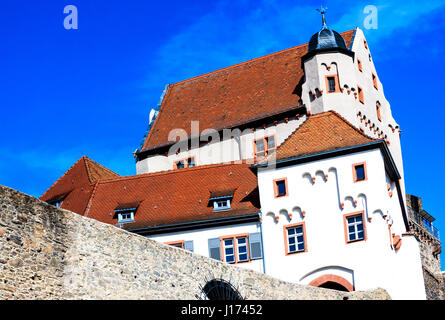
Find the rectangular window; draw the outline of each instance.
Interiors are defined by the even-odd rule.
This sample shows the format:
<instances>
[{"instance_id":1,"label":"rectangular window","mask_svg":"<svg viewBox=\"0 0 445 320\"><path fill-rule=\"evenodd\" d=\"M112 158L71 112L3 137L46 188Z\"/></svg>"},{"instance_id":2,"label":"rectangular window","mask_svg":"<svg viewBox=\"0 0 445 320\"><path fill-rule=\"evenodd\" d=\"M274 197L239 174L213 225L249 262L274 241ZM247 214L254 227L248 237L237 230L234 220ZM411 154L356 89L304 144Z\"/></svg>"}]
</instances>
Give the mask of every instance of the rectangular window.
<instances>
[{"instance_id":1,"label":"rectangular window","mask_svg":"<svg viewBox=\"0 0 445 320\"><path fill-rule=\"evenodd\" d=\"M274 188L275 198L280 197L286 196L288 195L287 184L287 178L283 178L285 179L278 179L273 181L274 185Z\"/></svg>"},{"instance_id":2,"label":"rectangular window","mask_svg":"<svg viewBox=\"0 0 445 320\"><path fill-rule=\"evenodd\" d=\"M233 239L227 239L223 241L224 247L224 251L225 261L228 263L235 263L235 250L234 243Z\"/></svg>"},{"instance_id":3,"label":"rectangular window","mask_svg":"<svg viewBox=\"0 0 445 320\"><path fill-rule=\"evenodd\" d=\"M362 213L361 213L357 215L351 215L345 216L345 226L347 235L346 236L347 242L353 242L363 240L366 238L364 222Z\"/></svg>"},{"instance_id":4,"label":"rectangular window","mask_svg":"<svg viewBox=\"0 0 445 320\"><path fill-rule=\"evenodd\" d=\"M339 86L338 79L337 75L328 75L330 76L326 76L326 84L327 92L330 93L340 92Z\"/></svg>"},{"instance_id":5,"label":"rectangular window","mask_svg":"<svg viewBox=\"0 0 445 320\"><path fill-rule=\"evenodd\" d=\"M118 213L118 223L125 223L134 222L134 211L128 211L126 212Z\"/></svg>"},{"instance_id":6,"label":"rectangular window","mask_svg":"<svg viewBox=\"0 0 445 320\"><path fill-rule=\"evenodd\" d=\"M284 231L286 254L287 255L295 253L306 252L307 250L306 245L305 226L303 222L299 224L287 226L284 226Z\"/></svg>"},{"instance_id":7,"label":"rectangular window","mask_svg":"<svg viewBox=\"0 0 445 320\"><path fill-rule=\"evenodd\" d=\"M335 92L336 90L335 82L335 78L333 77L328 77L329 91L330 92Z\"/></svg>"},{"instance_id":8,"label":"rectangular window","mask_svg":"<svg viewBox=\"0 0 445 320\"><path fill-rule=\"evenodd\" d=\"M359 100L363 105L364 103L364 95L363 90L359 85L358 87L358 96Z\"/></svg>"},{"instance_id":9,"label":"rectangular window","mask_svg":"<svg viewBox=\"0 0 445 320\"><path fill-rule=\"evenodd\" d=\"M176 164L176 169L181 169L185 167L185 164L183 160L179 161L178 161L174 164Z\"/></svg>"},{"instance_id":10,"label":"rectangular window","mask_svg":"<svg viewBox=\"0 0 445 320\"><path fill-rule=\"evenodd\" d=\"M247 241L247 237L239 237L241 238L237 238L237 244L238 258L238 262L243 262L248 261L248 252Z\"/></svg>"},{"instance_id":11,"label":"rectangular window","mask_svg":"<svg viewBox=\"0 0 445 320\"><path fill-rule=\"evenodd\" d=\"M214 211L221 210L225 210L230 209L230 199L222 199L220 200L214 200L213 205L214 203Z\"/></svg>"},{"instance_id":12,"label":"rectangular window","mask_svg":"<svg viewBox=\"0 0 445 320\"><path fill-rule=\"evenodd\" d=\"M184 249L184 241L176 241L172 242L168 242L164 243L164 244L172 246L178 248Z\"/></svg>"},{"instance_id":13,"label":"rectangular window","mask_svg":"<svg viewBox=\"0 0 445 320\"><path fill-rule=\"evenodd\" d=\"M366 163L364 162L362 163L354 164L353 167L353 172L354 182L358 182L367 180Z\"/></svg>"},{"instance_id":14,"label":"rectangular window","mask_svg":"<svg viewBox=\"0 0 445 320\"><path fill-rule=\"evenodd\" d=\"M260 140L255 141L256 147L256 155L257 157L261 157L265 155L264 143L264 139L260 139Z\"/></svg>"},{"instance_id":15,"label":"rectangular window","mask_svg":"<svg viewBox=\"0 0 445 320\"><path fill-rule=\"evenodd\" d=\"M194 157L191 157L187 159L187 167L195 167L195 161Z\"/></svg>"},{"instance_id":16,"label":"rectangular window","mask_svg":"<svg viewBox=\"0 0 445 320\"><path fill-rule=\"evenodd\" d=\"M263 157L268 156L274 152L275 152L276 148L275 136L269 136L257 140L256 139L254 143L255 153L255 157Z\"/></svg>"},{"instance_id":17,"label":"rectangular window","mask_svg":"<svg viewBox=\"0 0 445 320\"><path fill-rule=\"evenodd\" d=\"M235 236L226 237L222 238L222 249L224 256L223 261L230 263L234 263L249 262L249 250L248 235L239 235Z\"/></svg>"},{"instance_id":18,"label":"rectangular window","mask_svg":"<svg viewBox=\"0 0 445 320\"><path fill-rule=\"evenodd\" d=\"M174 167L176 169L180 169L194 167L196 166L195 159L195 157L188 157L188 158L176 161L175 160Z\"/></svg>"}]
</instances>

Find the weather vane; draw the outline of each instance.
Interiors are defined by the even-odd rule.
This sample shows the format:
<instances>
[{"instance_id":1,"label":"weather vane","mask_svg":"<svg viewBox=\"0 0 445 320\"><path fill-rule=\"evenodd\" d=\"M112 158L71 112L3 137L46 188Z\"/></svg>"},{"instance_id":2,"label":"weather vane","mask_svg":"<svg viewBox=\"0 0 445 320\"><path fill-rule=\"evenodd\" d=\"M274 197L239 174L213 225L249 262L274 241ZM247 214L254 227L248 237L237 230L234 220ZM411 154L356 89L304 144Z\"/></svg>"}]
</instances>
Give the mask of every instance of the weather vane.
<instances>
[{"instance_id":1,"label":"weather vane","mask_svg":"<svg viewBox=\"0 0 445 320\"><path fill-rule=\"evenodd\" d=\"M326 26L325 14L328 8L327 7L325 8L322 6L320 6L320 9L316 9L316 11L320 12L322 16L322 20L323 26Z\"/></svg>"}]
</instances>

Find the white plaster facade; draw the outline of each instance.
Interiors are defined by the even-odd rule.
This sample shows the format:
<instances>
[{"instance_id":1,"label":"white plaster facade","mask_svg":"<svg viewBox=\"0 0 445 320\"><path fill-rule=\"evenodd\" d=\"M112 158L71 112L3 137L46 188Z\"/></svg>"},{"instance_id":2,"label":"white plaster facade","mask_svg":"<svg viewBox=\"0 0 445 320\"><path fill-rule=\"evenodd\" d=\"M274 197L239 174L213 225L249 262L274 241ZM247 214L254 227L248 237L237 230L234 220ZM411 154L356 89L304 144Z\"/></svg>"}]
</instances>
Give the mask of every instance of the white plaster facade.
<instances>
[{"instance_id":1,"label":"white plaster facade","mask_svg":"<svg viewBox=\"0 0 445 320\"><path fill-rule=\"evenodd\" d=\"M178 145L178 147L172 149L169 155L161 154L154 155L139 161L136 164L137 174L149 173L161 171L174 170L174 162L191 157L195 157L195 162L197 166L230 162L251 159L253 164L254 154L254 141L268 136L275 136L277 147L306 120L306 116L303 116L298 119L294 118L287 121L289 122L281 121L275 125L270 125L266 127L256 127L255 130L249 129L239 131L239 136L235 130L231 133L237 138L233 138L228 135L226 139L220 139L219 135L212 131L215 140L206 136L207 132L207 128L200 128L196 131L202 135L201 142L211 142L202 144L200 147L190 147ZM177 149L180 152L176 153Z\"/></svg>"},{"instance_id":2,"label":"white plaster facade","mask_svg":"<svg viewBox=\"0 0 445 320\"><path fill-rule=\"evenodd\" d=\"M193 241L193 252L196 254L209 257L209 251L208 240L218 238L223 239L232 236L247 235L253 233L261 233L261 228L260 223L248 223L229 226L224 226L186 231L161 234L149 236L147 238L163 243L168 243L182 241ZM240 267L250 269L264 274L263 259L250 260L247 262L237 263L236 265ZM222 243L221 244L221 250L223 250Z\"/></svg>"},{"instance_id":3,"label":"white plaster facade","mask_svg":"<svg viewBox=\"0 0 445 320\"><path fill-rule=\"evenodd\" d=\"M349 281L357 291L379 287L386 289L393 299L425 299L425 291L418 245L414 237L403 235L406 231L396 189L390 197L387 187L388 176L385 172L385 164L379 149L363 152L275 169L259 169L258 177L263 223L264 254L266 274L288 281L304 284L308 284L317 277L327 274L339 275ZM307 252L295 253L286 256L284 227L304 222ZM367 240L347 243L343 215L363 212ZM354 183L352 165L366 161L367 180ZM288 196L274 198L273 180L287 178ZM396 251L392 246L393 233L402 237L402 246ZM391 225L391 237L388 226Z\"/></svg>"},{"instance_id":4,"label":"white plaster facade","mask_svg":"<svg viewBox=\"0 0 445 320\"><path fill-rule=\"evenodd\" d=\"M263 259L237 264L239 267L251 269L285 281L307 285L318 278L327 275L336 275L346 280L357 290L366 290L381 287L388 291L393 299L426 299L425 288L418 244L413 236L407 235L396 188L387 189L388 182L393 184L385 168L385 162L379 148L370 150L278 168L258 168L258 183L261 205L261 223L252 223L194 230L149 236L149 238L164 243L193 240L194 253L209 257L208 239L261 232L262 236ZM366 236L365 240L347 243L343 216L355 213L363 213L365 224ZM286 244L287 238L283 228L290 225L304 224L306 252L286 254ZM366 181L354 182L353 171L353 164L366 162ZM276 198L273 185L274 180L287 178L287 196ZM402 246L396 251L393 242L394 236L402 237Z\"/></svg>"}]
</instances>

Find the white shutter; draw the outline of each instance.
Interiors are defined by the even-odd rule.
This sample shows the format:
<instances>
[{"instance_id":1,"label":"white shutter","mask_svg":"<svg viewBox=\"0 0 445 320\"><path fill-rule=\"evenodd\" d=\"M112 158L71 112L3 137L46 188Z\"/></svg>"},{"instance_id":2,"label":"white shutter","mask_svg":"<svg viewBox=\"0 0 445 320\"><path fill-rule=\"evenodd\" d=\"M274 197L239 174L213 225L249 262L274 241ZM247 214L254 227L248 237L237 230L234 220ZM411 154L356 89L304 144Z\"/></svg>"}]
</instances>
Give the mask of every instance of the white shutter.
<instances>
[{"instance_id":1,"label":"white shutter","mask_svg":"<svg viewBox=\"0 0 445 320\"><path fill-rule=\"evenodd\" d=\"M262 252L261 233L257 232L259 233L253 233L249 234L250 255L250 259L252 260L261 259L263 256Z\"/></svg>"},{"instance_id":2,"label":"white shutter","mask_svg":"<svg viewBox=\"0 0 445 320\"><path fill-rule=\"evenodd\" d=\"M209 257L218 260L222 260L221 258L221 254L220 239L218 238L208 239L209 255Z\"/></svg>"}]
</instances>

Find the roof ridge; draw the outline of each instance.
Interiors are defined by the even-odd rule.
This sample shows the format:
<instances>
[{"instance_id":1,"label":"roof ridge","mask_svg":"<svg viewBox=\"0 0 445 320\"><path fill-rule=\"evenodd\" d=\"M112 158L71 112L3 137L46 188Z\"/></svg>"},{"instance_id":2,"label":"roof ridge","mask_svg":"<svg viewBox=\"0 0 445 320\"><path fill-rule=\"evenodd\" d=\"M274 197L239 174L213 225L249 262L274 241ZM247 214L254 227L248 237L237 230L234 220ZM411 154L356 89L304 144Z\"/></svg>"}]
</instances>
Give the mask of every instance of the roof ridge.
<instances>
[{"instance_id":1,"label":"roof ridge","mask_svg":"<svg viewBox=\"0 0 445 320\"><path fill-rule=\"evenodd\" d=\"M86 156L83 156L77 160L66 172L50 186L39 198L40 199L42 198L54 188L56 184L60 181L66 176L67 176L70 171L77 166L80 161L84 160L84 157Z\"/></svg>"},{"instance_id":2,"label":"roof ridge","mask_svg":"<svg viewBox=\"0 0 445 320\"><path fill-rule=\"evenodd\" d=\"M104 166L100 164L95 161L84 155L82 158L84 159L85 164L89 181L91 182L89 183L94 183L92 180L91 174L90 169L91 171L90 165L104 169L109 173L116 176L120 177L120 175L111 170ZM96 180L101 180L104 178L100 177Z\"/></svg>"},{"instance_id":3,"label":"roof ridge","mask_svg":"<svg viewBox=\"0 0 445 320\"><path fill-rule=\"evenodd\" d=\"M242 76L244 73L243 69L251 69L252 75L257 75L264 67L267 68L268 63L272 63L276 69L281 68L286 68L289 63L298 65L294 73L298 82L304 72L301 68L301 59L306 53L309 43L302 44L245 61L171 84L169 86L166 94L158 109L159 112L150 129L146 134L144 141L138 151L143 152L143 151L152 150L168 146L167 136L164 131L168 129L165 123L172 122L176 122L177 125L184 126L184 121L188 121L192 113L188 111L186 112L186 107L182 100L174 101L185 89L190 88L191 92L185 94L185 100L189 101L190 95L194 92L203 88L207 88L209 80L220 80L218 87L227 79L229 86L223 90L228 90L234 94L239 94L238 98L241 102L233 101L225 101L225 105L221 105L222 101L218 101L217 95L213 91L197 102L195 113L192 114L199 119L206 114L206 110L203 108L206 104L214 108L220 105L221 109L217 112L221 117L213 119L213 118L206 122L208 127L225 127L227 123L234 127L245 123L246 118L250 118L254 113L248 110L247 106L245 107L244 114L238 114L228 111L230 104L242 103L244 105L251 103L258 103L261 107L265 115L272 111L276 111L271 101L252 97L248 98L243 92L237 93L231 89L232 82L229 79L231 74L237 74L234 80L234 84L247 82ZM170 119L172 110L184 111L185 115L184 120L177 120ZM286 103L291 104L296 102L298 95L293 92L287 99ZM354 29L340 33L342 37L348 39L353 35ZM268 83L266 82L259 86L263 89L268 88ZM284 91L283 87L279 87L272 89L275 91ZM271 81L277 77L271 70ZM165 130L161 127L161 123L164 124ZM284 60L286 64L281 64ZM189 134L189 130L185 131Z\"/></svg>"},{"instance_id":4,"label":"roof ridge","mask_svg":"<svg viewBox=\"0 0 445 320\"><path fill-rule=\"evenodd\" d=\"M280 54L284 53L288 51L294 50L307 45L309 44L307 43L289 48L255 58L239 63L226 67L210 72L191 78L183 80L179 82L172 84L172 86L174 86L182 84L202 78L220 72L235 68L242 66L246 64L254 62Z\"/></svg>"},{"instance_id":5,"label":"roof ridge","mask_svg":"<svg viewBox=\"0 0 445 320\"><path fill-rule=\"evenodd\" d=\"M149 173L139 174L129 176L125 176L112 179L103 180L99 180L98 183L102 184L120 181L142 178L172 174L183 173L193 171L210 169L214 168L223 167L249 165L254 163L248 163L244 161L241 163L233 163L233 161L229 161L231 162L226 162L215 164L203 165L190 168L184 168L176 170L167 170ZM247 160L252 160L250 159L244 159Z\"/></svg>"},{"instance_id":6,"label":"roof ridge","mask_svg":"<svg viewBox=\"0 0 445 320\"><path fill-rule=\"evenodd\" d=\"M330 110L326 112L324 113L326 113L330 112L335 115L342 120L353 129L357 132L363 136L367 138L375 141L382 140L384 139L377 139L370 136L369 136L363 132L362 132L354 126L354 125L341 115L335 111L334 110Z\"/></svg>"},{"instance_id":7,"label":"roof ridge","mask_svg":"<svg viewBox=\"0 0 445 320\"><path fill-rule=\"evenodd\" d=\"M173 84L170 86L175 86L181 84L201 78L207 76L211 75L215 73L224 71L230 69L231 69L250 63L255 62L259 60L267 58L293 50L297 49L304 46L308 46L309 42L302 44L289 48L268 54L239 63L207 73L187 79L181 81ZM342 35L352 31L352 32L356 29L353 29L340 33Z\"/></svg>"},{"instance_id":8,"label":"roof ridge","mask_svg":"<svg viewBox=\"0 0 445 320\"><path fill-rule=\"evenodd\" d=\"M84 209L83 216L87 217L93 203L93 199L95 196L97 189L98 186L101 181L102 180L98 180L95 184L92 192L88 201L86 208Z\"/></svg>"}]
</instances>

